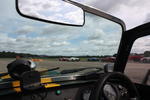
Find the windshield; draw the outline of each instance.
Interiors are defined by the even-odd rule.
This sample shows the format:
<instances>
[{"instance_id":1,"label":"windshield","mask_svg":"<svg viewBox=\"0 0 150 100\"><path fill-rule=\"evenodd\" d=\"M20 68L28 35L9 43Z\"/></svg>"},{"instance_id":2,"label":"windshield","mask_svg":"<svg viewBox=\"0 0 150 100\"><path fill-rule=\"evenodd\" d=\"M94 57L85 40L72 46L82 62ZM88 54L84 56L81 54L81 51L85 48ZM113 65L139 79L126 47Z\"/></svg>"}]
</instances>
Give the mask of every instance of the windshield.
<instances>
[{"instance_id":1,"label":"windshield","mask_svg":"<svg viewBox=\"0 0 150 100\"><path fill-rule=\"evenodd\" d=\"M69 26L53 24L41 22L21 17L16 11L15 6L15 0L0 0L0 13L1 11L0 18L0 72L7 72L6 68L7 64L16 59L22 58L27 59L34 61L37 65L37 69L48 69L58 67L62 70L67 69L83 68L94 67L103 67L104 64L109 62L114 63L122 33L122 28L119 24L90 13L85 12L85 25L81 27L73 26Z\"/></svg>"}]
</instances>

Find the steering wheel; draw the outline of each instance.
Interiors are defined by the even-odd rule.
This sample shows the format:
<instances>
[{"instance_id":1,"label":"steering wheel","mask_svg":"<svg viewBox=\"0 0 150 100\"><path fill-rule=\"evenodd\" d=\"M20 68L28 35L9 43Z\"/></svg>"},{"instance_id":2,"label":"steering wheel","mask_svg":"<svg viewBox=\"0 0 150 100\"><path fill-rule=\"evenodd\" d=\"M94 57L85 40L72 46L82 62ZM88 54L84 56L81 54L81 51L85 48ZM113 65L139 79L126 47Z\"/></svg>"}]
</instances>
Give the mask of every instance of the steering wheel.
<instances>
[{"instance_id":1,"label":"steering wheel","mask_svg":"<svg viewBox=\"0 0 150 100\"><path fill-rule=\"evenodd\" d=\"M96 84L94 89L92 91L90 96L90 100L139 100L140 98L139 99L139 94L135 86L130 80L128 77L121 73L115 72L111 72L113 73L105 73L100 76L100 78Z\"/></svg>"}]
</instances>

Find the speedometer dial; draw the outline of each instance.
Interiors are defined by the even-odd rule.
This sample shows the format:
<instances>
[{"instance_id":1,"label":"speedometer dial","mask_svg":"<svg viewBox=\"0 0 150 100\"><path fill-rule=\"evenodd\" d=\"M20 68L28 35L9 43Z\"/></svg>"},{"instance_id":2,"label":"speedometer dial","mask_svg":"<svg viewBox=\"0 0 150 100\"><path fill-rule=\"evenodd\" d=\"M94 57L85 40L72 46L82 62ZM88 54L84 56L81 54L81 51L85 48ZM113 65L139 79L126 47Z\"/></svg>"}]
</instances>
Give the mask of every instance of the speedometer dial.
<instances>
[{"instance_id":1,"label":"speedometer dial","mask_svg":"<svg viewBox=\"0 0 150 100\"><path fill-rule=\"evenodd\" d=\"M107 99L108 100L116 100L117 99L117 95L114 89L110 84L106 84L103 89L104 94Z\"/></svg>"}]
</instances>

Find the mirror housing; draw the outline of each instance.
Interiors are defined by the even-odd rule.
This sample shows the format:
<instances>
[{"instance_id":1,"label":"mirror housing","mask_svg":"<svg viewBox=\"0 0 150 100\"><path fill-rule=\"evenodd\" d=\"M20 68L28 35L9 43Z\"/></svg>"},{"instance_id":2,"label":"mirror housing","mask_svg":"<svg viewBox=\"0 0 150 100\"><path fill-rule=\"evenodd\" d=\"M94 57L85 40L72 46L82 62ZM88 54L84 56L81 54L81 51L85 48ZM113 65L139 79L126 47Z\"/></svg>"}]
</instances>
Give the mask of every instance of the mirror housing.
<instances>
[{"instance_id":1,"label":"mirror housing","mask_svg":"<svg viewBox=\"0 0 150 100\"><path fill-rule=\"evenodd\" d=\"M52 23L59 24L75 26L83 26L84 24L85 18L83 9L75 5L69 3L64 0L44 0L44 3L43 0L16 0L16 7L17 11L21 16L32 19L40 21Z\"/></svg>"},{"instance_id":2,"label":"mirror housing","mask_svg":"<svg viewBox=\"0 0 150 100\"><path fill-rule=\"evenodd\" d=\"M104 72L106 73L115 71L114 70L114 64L108 63L110 64L105 64L104 67Z\"/></svg>"}]
</instances>

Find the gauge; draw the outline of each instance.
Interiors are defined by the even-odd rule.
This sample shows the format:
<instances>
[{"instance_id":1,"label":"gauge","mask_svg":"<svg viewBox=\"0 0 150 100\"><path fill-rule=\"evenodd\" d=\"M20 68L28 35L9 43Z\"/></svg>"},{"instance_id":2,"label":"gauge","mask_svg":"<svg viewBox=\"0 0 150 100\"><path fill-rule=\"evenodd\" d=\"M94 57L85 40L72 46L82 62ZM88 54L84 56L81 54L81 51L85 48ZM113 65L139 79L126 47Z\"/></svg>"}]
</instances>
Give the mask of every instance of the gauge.
<instances>
[{"instance_id":1,"label":"gauge","mask_svg":"<svg viewBox=\"0 0 150 100\"><path fill-rule=\"evenodd\" d=\"M89 100L93 89L93 86L85 86L81 88L80 87L77 93L76 100Z\"/></svg>"},{"instance_id":2,"label":"gauge","mask_svg":"<svg viewBox=\"0 0 150 100\"><path fill-rule=\"evenodd\" d=\"M85 89L87 90L83 91L82 98L82 100L89 100L91 94L91 90L89 89Z\"/></svg>"},{"instance_id":3,"label":"gauge","mask_svg":"<svg viewBox=\"0 0 150 100\"><path fill-rule=\"evenodd\" d=\"M117 95L114 88L109 84L106 84L103 89L104 94L107 99L108 100L116 100L117 99Z\"/></svg>"}]
</instances>

